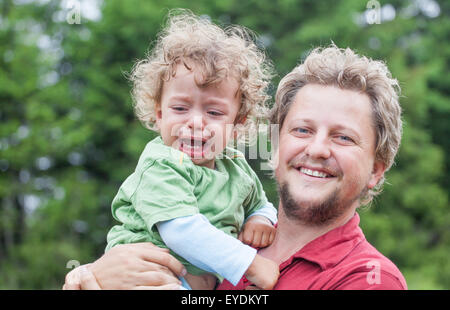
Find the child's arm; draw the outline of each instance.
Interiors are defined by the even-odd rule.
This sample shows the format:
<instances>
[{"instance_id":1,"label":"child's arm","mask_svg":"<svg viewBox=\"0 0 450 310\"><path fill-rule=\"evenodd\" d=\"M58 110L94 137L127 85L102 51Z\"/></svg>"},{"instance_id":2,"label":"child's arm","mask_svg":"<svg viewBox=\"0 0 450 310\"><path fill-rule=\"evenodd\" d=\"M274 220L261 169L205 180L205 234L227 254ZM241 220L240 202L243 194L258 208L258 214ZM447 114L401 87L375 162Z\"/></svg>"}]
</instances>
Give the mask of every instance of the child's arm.
<instances>
[{"instance_id":1,"label":"child's arm","mask_svg":"<svg viewBox=\"0 0 450 310\"><path fill-rule=\"evenodd\" d=\"M197 214L193 216L182 217L167 221L157 223L158 230L163 240L170 249L190 262L203 270L220 274L234 285L237 284L244 274L250 276L253 283L259 287L266 289L271 289L276 283L278 276L278 265L272 261L264 258L256 254L256 250L246 245L213 226L202 214Z\"/></svg>"}]
</instances>

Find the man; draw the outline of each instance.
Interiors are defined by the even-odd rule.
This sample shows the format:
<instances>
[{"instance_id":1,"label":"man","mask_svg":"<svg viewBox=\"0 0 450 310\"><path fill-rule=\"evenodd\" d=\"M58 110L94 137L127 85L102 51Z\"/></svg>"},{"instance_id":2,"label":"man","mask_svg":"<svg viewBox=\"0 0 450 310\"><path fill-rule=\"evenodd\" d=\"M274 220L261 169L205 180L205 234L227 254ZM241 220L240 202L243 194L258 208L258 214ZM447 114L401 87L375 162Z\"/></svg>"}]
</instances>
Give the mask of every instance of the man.
<instances>
[{"instance_id":1,"label":"man","mask_svg":"<svg viewBox=\"0 0 450 310\"><path fill-rule=\"evenodd\" d=\"M333 45L327 48L313 50L303 63L282 79L278 88L271 119L272 123L279 124L280 132L279 144L273 164L280 197L278 225L275 240L270 246L259 250L259 254L276 262L280 267L280 276L275 289L407 289L406 282L397 267L367 242L359 226L359 217L355 210L360 206L369 203L381 189L385 173L392 165L400 144L402 128L401 111L398 101L398 84L383 63L359 56L349 49L340 49ZM120 288L145 287L170 288L177 284L177 279L172 275L172 271L179 275L183 269L169 254L148 245L139 244L120 247L113 253L108 253L83 271L81 288ZM244 277L236 287L225 281L217 289L244 289L251 284ZM66 288L77 288L69 282L76 272L66 278Z\"/></svg>"}]
</instances>

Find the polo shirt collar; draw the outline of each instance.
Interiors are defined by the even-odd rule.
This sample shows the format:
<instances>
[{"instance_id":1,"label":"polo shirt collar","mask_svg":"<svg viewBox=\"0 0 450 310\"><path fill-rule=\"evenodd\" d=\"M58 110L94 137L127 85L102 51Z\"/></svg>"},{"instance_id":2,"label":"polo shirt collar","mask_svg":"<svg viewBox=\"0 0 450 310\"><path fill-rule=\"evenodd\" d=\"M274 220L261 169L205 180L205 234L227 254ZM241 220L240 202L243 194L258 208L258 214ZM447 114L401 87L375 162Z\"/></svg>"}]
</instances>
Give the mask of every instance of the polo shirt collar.
<instances>
[{"instance_id":1,"label":"polo shirt collar","mask_svg":"<svg viewBox=\"0 0 450 310\"><path fill-rule=\"evenodd\" d=\"M330 268L334 266L344 259L361 241L366 240L363 233L359 226L360 219L358 213L355 212L355 214L347 223L328 232L310 242L292 256L289 260L285 262L288 266L294 259L304 259L310 261L319 265L322 270Z\"/></svg>"}]
</instances>

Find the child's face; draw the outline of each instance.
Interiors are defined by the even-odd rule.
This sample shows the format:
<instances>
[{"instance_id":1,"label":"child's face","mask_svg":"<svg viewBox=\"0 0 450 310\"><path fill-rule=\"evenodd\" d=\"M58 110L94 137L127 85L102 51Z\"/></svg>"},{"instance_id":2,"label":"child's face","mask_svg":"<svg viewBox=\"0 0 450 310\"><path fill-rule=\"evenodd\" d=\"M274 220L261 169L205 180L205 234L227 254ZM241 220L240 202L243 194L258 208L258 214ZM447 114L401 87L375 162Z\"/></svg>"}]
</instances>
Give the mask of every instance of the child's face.
<instances>
[{"instance_id":1,"label":"child's face","mask_svg":"<svg viewBox=\"0 0 450 310\"><path fill-rule=\"evenodd\" d=\"M195 69L189 70L183 65L178 65L176 69L176 75L163 85L161 100L160 104L156 106L156 122L164 143L189 155L195 164L207 167L214 168L214 157L223 151L232 133L232 129L240 107L240 97L237 80L229 78L219 83L200 88L195 81L201 81L201 71Z\"/></svg>"}]
</instances>

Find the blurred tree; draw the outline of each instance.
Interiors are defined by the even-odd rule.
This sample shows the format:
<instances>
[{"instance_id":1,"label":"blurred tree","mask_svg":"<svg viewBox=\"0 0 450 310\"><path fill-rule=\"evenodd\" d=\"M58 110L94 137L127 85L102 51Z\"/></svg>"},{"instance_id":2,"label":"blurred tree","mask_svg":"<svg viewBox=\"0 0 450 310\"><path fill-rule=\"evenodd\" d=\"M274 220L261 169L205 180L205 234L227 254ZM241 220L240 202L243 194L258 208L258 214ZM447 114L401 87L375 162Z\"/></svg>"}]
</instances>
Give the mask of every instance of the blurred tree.
<instances>
[{"instance_id":1,"label":"blurred tree","mask_svg":"<svg viewBox=\"0 0 450 310\"><path fill-rule=\"evenodd\" d=\"M69 7L69 2L51 1L22 1L2 0L0 7L0 288L60 288L70 260L88 263L101 255L105 245L106 233L113 223L110 214L110 204L122 181L132 172L145 145L155 134L144 129L133 115L126 76L136 59L142 58L154 39L169 9L186 6L199 15L205 15L222 24L241 24L255 31L258 44L266 50L279 73L272 88L273 94L280 78L290 71L313 47L334 42L341 47L350 47L365 55L385 61L402 86L405 127L403 141L397 163L388 174L384 192L370 207L360 211L362 225L368 240L395 262L404 273L410 288L450 288L450 265L447 258L450 248L450 215L448 211L449 159L445 155L449 150L449 62L450 46L447 39L450 35L449 2L426 0L410 1L406 0L380 1L380 24L368 24L367 1L303 1L283 0L213 1L201 0L187 4L183 1L75 1L75 6ZM260 160L252 160L251 164L259 174L271 201L277 203L275 182L264 172L260 172ZM74 18L81 7L80 24Z\"/></svg>"}]
</instances>

